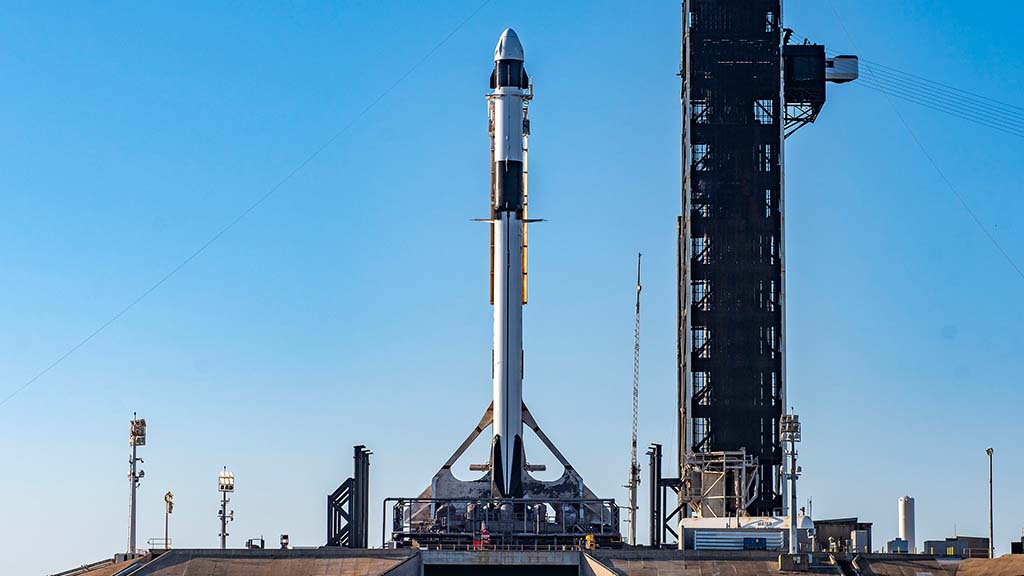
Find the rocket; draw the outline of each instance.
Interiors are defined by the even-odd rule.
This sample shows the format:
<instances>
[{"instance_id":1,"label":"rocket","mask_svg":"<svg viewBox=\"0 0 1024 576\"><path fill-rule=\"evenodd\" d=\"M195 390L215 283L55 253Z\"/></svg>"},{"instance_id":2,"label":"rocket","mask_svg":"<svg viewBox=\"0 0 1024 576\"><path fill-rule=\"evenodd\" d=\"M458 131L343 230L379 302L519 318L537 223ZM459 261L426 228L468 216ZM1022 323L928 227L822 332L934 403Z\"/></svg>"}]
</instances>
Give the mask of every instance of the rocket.
<instances>
[{"instance_id":1,"label":"rocket","mask_svg":"<svg viewBox=\"0 0 1024 576\"><path fill-rule=\"evenodd\" d=\"M500 37L494 52L494 68L490 80L491 92L488 96L492 140L491 191L491 295L494 316L492 362L493 406L492 441L490 461L492 497L515 498L523 496L523 481L526 465L523 443L523 351L522 314L525 301L525 240L526 222L525 152L528 127L525 102L530 98L529 82L524 66L524 50L514 30L506 29Z\"/></svg>"}]
</instances>

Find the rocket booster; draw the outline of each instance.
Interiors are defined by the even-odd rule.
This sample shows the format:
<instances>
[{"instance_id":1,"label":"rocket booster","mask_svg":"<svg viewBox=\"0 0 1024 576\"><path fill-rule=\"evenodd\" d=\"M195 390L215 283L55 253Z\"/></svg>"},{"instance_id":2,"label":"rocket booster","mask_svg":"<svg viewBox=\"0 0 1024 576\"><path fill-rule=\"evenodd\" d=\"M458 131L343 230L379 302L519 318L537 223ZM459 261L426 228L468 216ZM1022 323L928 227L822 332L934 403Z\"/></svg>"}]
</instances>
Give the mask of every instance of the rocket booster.
<instances>
[{"instance_id":1,"label":"rocket booster","mask_svg":"<svg viewBox=\"0 0 1024 576\"><path fill-rule=\"evenodd\" d=\"M493 160L491 190L492 261L493 343L493 415L491 457L492 496L514 498L523 496L523 478L525 463L523 444L522 391L523 369L522 313L524 301L524 215L525 199L524 176L524 103L529 85L524 66L524 50L513 29L506 29L500 37L494 53L495 66L490 81L491 94L487 97L491 107Z\"/></svg>"}]
</instances>

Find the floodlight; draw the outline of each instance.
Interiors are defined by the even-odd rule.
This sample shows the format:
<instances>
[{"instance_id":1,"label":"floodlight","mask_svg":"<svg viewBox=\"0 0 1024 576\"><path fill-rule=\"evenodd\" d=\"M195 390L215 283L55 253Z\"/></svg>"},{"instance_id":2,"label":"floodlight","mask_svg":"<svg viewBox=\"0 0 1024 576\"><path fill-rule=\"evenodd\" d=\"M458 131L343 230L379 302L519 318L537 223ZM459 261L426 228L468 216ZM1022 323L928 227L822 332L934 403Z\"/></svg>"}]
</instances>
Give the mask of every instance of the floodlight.
<instances>
[{"instance_id":1,"label":"floodlight","mask_svg":"<svg viewBox=\"0 0 1024 576\"><path fill-rule=\"evenodd\" d=\"M225 467L220 474L219 477L218 489L222 492L234 492L234 475L230 472Z\"/></svg>"}]
</instances>

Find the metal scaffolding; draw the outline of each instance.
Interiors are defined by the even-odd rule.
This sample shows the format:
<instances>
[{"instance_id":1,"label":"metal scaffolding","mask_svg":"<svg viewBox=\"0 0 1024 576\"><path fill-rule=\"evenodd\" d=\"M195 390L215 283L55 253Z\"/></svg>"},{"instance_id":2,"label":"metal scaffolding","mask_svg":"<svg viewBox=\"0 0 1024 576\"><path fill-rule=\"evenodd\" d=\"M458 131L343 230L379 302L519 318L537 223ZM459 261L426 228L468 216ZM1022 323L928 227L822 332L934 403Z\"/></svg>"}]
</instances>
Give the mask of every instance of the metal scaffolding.
<instances>
[{"instance_id":1,"label":"metal scaffolding","mask_svg":"<svg viewBox=\"0 0 1024 576\"><path fill-rule=\"evenodd\" d=\"M686 453L741 452L756 459L758 485L747 512L753 515L775 515L783 509L779 423L785 403L784 362L784 332L783 145L786 125L783 86L781 0L690 0L684 1L682 66L683 146L683 213L679 228L679 305L679 478L688 479Z\"/></svg>"}]
</instances>

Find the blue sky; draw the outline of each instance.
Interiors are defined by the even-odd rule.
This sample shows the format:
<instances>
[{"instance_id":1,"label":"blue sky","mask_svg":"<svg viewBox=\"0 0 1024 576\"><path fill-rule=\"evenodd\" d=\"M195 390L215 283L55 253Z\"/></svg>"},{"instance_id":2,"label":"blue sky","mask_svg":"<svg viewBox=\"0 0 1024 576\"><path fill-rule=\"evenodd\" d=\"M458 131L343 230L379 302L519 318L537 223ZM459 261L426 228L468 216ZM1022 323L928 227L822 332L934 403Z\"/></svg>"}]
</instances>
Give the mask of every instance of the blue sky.
<instances>
[{"instance_id":1,"label":"blue sky","mask_svg":"<svg viewBox=\"0 0 1024 576\"><path fill-rule=\"evenodd\" d=\"M493 44L506 25L518 30L536 86L531 145L531 215L549 220L531 228L531 302L526 311L526 401L543 426L599 495L623 499L628 459L634 257L643 251L645 270L640 441L670 444L674 434L675 219L679 211L678 2L491 2L364 116L362 111L480 5L474 2L105 3L21 3L6 6L0 22L0 127L0 396L12 392L151 286L356 117L357 122L244 220L109 328L0 408L0 538L19 551L0 560L3 573L48 573L107 556L125 547L127 507L127 425L134 410L150 422L140 505L140 540L162 535L162 494L176 492L171 532L178 547L216 546L216 472L227 464L238 476L230 543L287 532L296 546L323 543L324 497L351 472L351 445L364 442L374 450L372 542L379 540L381 497L417 494L477 420L489 401L490 321L486 228L471 221L487 210L486 92ZM857 515L875 523L875 545L895 536L897 496L917 497L919 539L987 532L986 446L996 447L997 550L1019 535L1024 506L1010 488L1023 473L1020 425L1024 283L986 238L926 159L886 98L859 85L833 86L821 119L787 142L788 372L790 398L805 422L800 495L813 497L817 517ZM1024 6L993 2L983 11L961 3L834 0L830 2L790 1L785 24L830 47L1018 105L1024 65L1015 36ZM905 103L894 104L992 235L1018 263L1024 261L1021 139ZM478 449L465 463L486 459Z\"/></svg>"}]
</instances>

